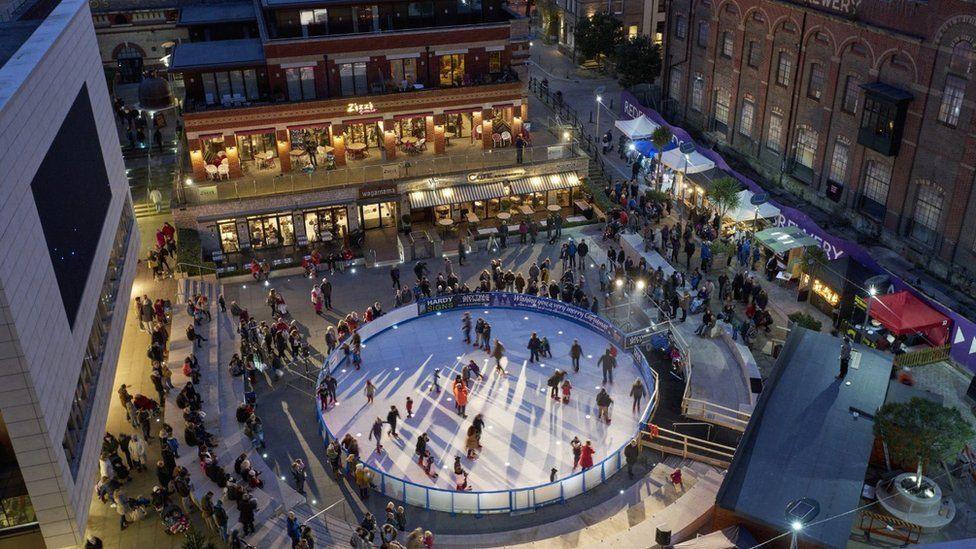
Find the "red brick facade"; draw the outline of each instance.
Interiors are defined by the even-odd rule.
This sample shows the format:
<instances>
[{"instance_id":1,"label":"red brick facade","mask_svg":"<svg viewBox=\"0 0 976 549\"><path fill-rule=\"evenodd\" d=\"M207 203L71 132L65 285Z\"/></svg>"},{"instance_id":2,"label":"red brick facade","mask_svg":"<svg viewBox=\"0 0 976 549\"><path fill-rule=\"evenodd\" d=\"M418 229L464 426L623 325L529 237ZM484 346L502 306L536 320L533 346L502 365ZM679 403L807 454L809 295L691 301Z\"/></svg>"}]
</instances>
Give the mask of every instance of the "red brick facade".
<instances>
[{"instance_id":1,"label":"red brick facade","mask_svg":"<svg viewBox=\"0 0 976 549\"><path fill-rule=\"evenodd\" d=\"M697 130L743 158L766 175L821 206L847 217L859 230L879 236L914 260L941 271L953 264L976 270L974 171L976 164L976 135L973 106L976 95L976 1L942 0L938 2L864 0L860 2L796 0L671 0L663 80L667 116L687 128ZM859 142L859 131L864 122L866 95L863 85L883 83L910 95L898 153L890 156Z\"/></svg>"}]
</instances>

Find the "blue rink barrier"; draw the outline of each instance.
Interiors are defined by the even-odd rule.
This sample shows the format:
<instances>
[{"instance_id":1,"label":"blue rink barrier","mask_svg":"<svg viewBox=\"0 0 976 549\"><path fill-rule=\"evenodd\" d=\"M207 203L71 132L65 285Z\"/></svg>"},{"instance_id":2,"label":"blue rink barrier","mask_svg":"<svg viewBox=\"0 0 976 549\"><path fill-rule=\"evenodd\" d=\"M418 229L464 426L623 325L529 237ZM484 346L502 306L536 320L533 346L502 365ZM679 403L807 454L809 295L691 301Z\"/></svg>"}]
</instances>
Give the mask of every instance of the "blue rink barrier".
<instances>
[{"instance_id":1,"label":"blue rink barrier","mask_svg":"<svg viewBox=\"0 0 976 549\"><path fill-rule=\"evenodd\" d=\"M362 464L374 474L375 490L390 498L426 509L454 513L478 514L499 513L533 510L551 504L564 502L604 483L624 466L624 444L590 468L552 482L528 487L489 491L459 491L418 484L380 470L367 463ZM459 308L509 308L550 314L586 327L621 347L625 344L626 335L605 318L583 309L561 301L529 295L503 292L486 292L433 297L396 309L363 326L358 330L363 342L399 325L431 314ZM636 350L630 353L646 385L650 390L650 398L641 416L639 426L645 426L656 405L658 387L656 375L647 363L643 354ZM340 345L326 360L318 376L319 385L327 373L339 367L345 359ZM315 398L319 432L326 446L336 438L326 423L319 398ZM346 455L341 455L343 467Z\"/></svg>"}]
</instances>

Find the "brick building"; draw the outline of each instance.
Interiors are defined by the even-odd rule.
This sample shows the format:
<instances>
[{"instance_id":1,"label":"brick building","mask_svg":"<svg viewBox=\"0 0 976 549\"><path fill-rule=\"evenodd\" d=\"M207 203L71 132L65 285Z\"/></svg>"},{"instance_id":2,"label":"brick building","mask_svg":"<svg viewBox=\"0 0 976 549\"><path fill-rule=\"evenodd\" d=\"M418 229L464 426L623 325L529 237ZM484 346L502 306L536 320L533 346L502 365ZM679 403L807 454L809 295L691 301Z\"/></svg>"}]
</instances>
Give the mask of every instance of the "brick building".
<instances>
[{"instance_id":1,"label":"brick building","mask_svg":"<svg viewBox=\"0 0 976 549\"><path fill-rule=\"evenodd\" d=\"M954 266L976 271L976 203L973 186L976 152L973 102L976 97L976 2L961 0L924 1L910 0L817 1L811 0L672 0L669 5L667 43L664 67L666 115L752 165L765 176L824 209L845 217L857 230L874 237L938 274L949 272Z\"/></svg>"},{"instance_id":2,"label":"brick building","mask_svg":"<svg viewBox=\"0 0 976 549\"><path fill-rule=\"evenodd\" d=\"M176 183L177 224L200 229L205 256L238 267L253 255L293 260L312 246L331 246L363 230L366 246L378 261L398 259L396 231L420 226L455 235L462 223L492 222L517 204L541 212L557 203L569 209L579 195L579 175L587 168L570 143L555 143L553 135L535 137L517 156L515 136L530 134L527 94L528 19L496 0L462 0L330 2L326 0L263 0L250 21L225 21L235 4L184 6L179 17L182 25L192 8L197 25L190 38L174 47L169 75L185 89L182 117L186 136L188 177ZM554 176L534 179L535 187L523 189L525 177ZM256 23L258 35L249 36L246 28Z\"/></svg>"},{"instance_id":3,"label":"brick building","mask_svg":"<svg viewBox=\"0 0 976 549\"><path fill-rule=\"evenodd\" d=\"M656 42L662 42L665 35L666 0L554 0L558 20L554 23L557 43L562 50L573 53L575 46L574 32L579 19L591 16L599 12L609 12L622 23L626 37L647 36Z\"/></svg>"}]
</instances>

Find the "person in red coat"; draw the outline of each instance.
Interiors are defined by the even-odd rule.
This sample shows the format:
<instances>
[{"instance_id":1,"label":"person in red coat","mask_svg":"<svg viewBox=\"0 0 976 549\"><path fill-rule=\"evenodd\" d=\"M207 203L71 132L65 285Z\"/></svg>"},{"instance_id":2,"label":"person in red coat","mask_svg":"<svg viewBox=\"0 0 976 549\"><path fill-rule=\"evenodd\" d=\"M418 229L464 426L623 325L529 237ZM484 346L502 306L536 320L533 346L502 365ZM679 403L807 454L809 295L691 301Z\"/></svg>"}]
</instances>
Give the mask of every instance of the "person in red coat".
<instances>
[{"instance_id":1,"label":"person in red coat","mask_svg":"<svg viewBox=\"0 0 976 549\"><path fill-rule=\"evenodd\" d=\"M587 440L581 450L579 461L580 468L584 471L592 467L593 465L593 458L595 451L591 445L591 441Z\"/></svg>"}]
</instances>

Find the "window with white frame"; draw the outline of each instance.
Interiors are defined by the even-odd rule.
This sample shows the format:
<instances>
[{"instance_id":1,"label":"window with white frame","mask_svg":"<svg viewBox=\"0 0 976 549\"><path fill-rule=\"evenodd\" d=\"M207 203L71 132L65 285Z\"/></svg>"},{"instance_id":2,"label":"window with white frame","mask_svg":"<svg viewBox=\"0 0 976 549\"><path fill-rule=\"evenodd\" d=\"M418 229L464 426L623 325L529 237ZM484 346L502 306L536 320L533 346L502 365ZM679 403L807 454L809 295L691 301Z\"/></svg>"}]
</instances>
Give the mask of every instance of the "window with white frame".
<instances>
[{"instance_id":1,"label":"window with white frame","mask_svg":"<svg viewBox=\"0 0 976 549\"><path fill-rule=\"evenodd\" d=\"M966 80L953 74L947 75L939 111L938 120L944 124L953 128L957 126L959 120L962 103L965 92Z\"/></svg>"},{"instance_id":2,"label":"window with white frame","mask_svg":"<svg viewBox=\"0 0 976 549\"><path fill-rule=\"evenodd\" d=\"M766 143L766 147L770 150L778 152L781 150L782 142L782 134L783 118L781 114L775 113L770 113Z\"/></svg>"},{"instance_id":3,"label":"window with white frame","mask_svg":"<svg viewBox=\"0 0 976 549\"><path fill-rule=\"evenodd\" d=\"M824 66L819 63L812 63L810 66L807 95L811 99L819 100L822 95L825 83L825 73Z\"/></svg>"},{"instance_id":4,"label":"window with white frame","mask_svg":"<svg viewBox=\"0 0 976 549\"><path fill-rule=\"evenodd\" d=\"M829 179L836 183L844 184L846 181L850 148L848 144L838 140L835 144L831 158L829 174Z\"/></svg>"},{"instance_id":5,"label":"window with white frame","mask_svg":"<svg viewBox=\"0 0 976 549\"><path fill-rule=\"evenodd\" d=\"M703 107L704 83L703 78L699 75L692 79L692 93L691 108L697 112L701 112Z\"/></svg>"},{"instance_id":6,"label":"window with white frame","mask_svg":"<svg viewBox=\"0 0 976 549\"><path fill-rule=\"evenodd\" d=\"M813 167L816 155L818 143L818 132L809 127L802 127L798 129L796 148L794 159L797 164L809 169Z\"/></svg>"},{"instance_id":7,"label":"window with white frame","mask_svg":"<svg viewBox=\"0 0 976 549\"><path fill-rule=\"evenodd\" d=\"M913 215L913 221L911 234L913 238L922 242L930 243L934 242L941 219L944 199L941 189L929 184L919 186L917 198Z\"/></svg>"},{"instance_id":8,"label":"window with white frame","mask_svg":"<svg viewBox=\"0 0 976 549\"><path fill-rule=\"evenodd\" d=\"M743 101L740 116L739 132L747 137L751 137L752 133L755 108L754 103L752 100L747 99Z\"/></svg>"}]
</instances>

